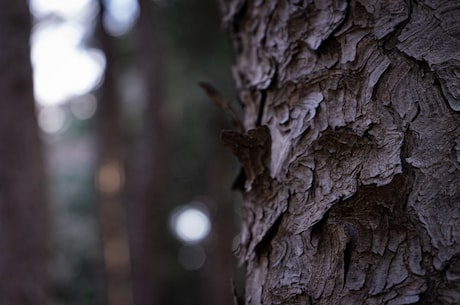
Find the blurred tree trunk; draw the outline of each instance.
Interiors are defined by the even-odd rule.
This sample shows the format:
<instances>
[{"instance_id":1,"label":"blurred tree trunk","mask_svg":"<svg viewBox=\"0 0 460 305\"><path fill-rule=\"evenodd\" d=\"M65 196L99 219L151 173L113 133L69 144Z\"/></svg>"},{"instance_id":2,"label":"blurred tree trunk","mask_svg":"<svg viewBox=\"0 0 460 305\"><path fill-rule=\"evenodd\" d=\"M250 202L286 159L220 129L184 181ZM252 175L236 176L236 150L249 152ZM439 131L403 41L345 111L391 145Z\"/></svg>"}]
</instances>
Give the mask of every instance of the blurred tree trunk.
<instances>
[{"instance_id":1,"label":"blurred tree trunk","mask_svg":"<svg viewBox=\"0 0 460 305\"><path fill-rule=\"evenodd\" d=\"M0 0L0 173L0 299L2 304L26 305L46 304L47 275L46 277L49 251L48 207L46 202L43 154L35 114L29 40L31 28L31 19L28 8L28 3L24 0L12 1Z\"/></svg>"},{"instance_id":2,"label":"blurred tree trunk","mask_svg":"<svg viewBox=\"0 0 460 305\"><path fill-rule=\"evenodd\" d=\"M158 27L159 23L155 3L148 0L139 0L140 12L136 26L137 44L137 54L147 103L143 122L142 141L140 149L137 153L135 159L136 165L130 170L130 192L128 205L129 229L132 258L133 289L135 305L148 305L161 304L161 272L160 233L166 229L161 227L162 213L161 204L165 187L168 179L168 156L169 146L167 137L166 124L167 117L164 116L163 105L164 94L163 89L164 84L161 77L164 76L161 61L161 54L159 46L160 36Z\"/></svg>"},{"instance_id":3,"label":"blurred tree trunk","mask_svg":"<svg viewBox=\"0 0 460 305\"><path fill-rule=\"evenodd\" d=\"M100 218L102 231L108 305L128 305L133 303L131 280L131 271L127 229L125 222L126 218L124 208L122 203L124 191L124 169L123 136L121 126L120 99L118 98L116 78L114 67L115 58L113 40L104 28L103 21L106 10L103 1L99 0L100 7L98 35L101 46L106 58L106 64L103 84L98 106L99 140L99 161L97 177L97 183L100 194Z\"/></svg>"},{"instance_id":4,"label":"blurred tree trunk","mask_svg":"<svg viewBox=\"0 0 460 305\"><path fill-rule=\"evenodd\" d=\"M210 197L211 202L208 205L210 211L211 225L212 229L208 249L209 254L206 265L206 274L208 291L206 294L208 300L208 304L230 305L234 305L233 300L232 281L235 281L235 276L232 272L234 264L234 256L232 253L232 243L234 235L234 207L227 184L224 182L230 180L231 170L222 146L215 142L215 145L210 145L210 154L214 157L209 160L206 167L207 193ZM209 124L209 138L214 140L218 138L214 131L218 131L222 124L222 120L217 121L218 117L214 117Z\"/></svg>"},{"instance_id":5,"label":"blurred tree trunk","mask_svg":"<svg viewBox=\"0 0 460 305\"><path fill-rule=\"evenodd\" d=\"M460 298L460 76L459 32L460 6L459 1L275 1L254 1L234 0L225 2L225 21L231 33L237 57L234 74L245 111L246 133L224 132L223 139L239 158L245 169L243 225L241 235L240 258L247 263L246 304L460 304Z\"/></svg>"}]
</instances>

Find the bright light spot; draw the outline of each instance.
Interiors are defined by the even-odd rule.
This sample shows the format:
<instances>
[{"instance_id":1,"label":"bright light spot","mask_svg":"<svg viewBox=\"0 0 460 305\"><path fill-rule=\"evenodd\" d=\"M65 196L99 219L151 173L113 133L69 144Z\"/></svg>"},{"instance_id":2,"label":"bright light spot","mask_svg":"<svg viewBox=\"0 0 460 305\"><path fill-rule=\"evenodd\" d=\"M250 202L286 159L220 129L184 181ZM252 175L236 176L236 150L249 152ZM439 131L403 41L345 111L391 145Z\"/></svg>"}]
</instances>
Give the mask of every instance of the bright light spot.
<instances>
[{"instance_id":1,"label":"bright light spot","mask_svg":"<svg viewBox=\"0 0 460 305\"><path fill-rule=\"evenodd\" d=\"M57 107L44 107L38 111L38 122L41 129L45 132L50 134L59 132L63 131L67 121L66 114L61 108Z\"/></svg>"},{"instance_id":2,"label":"bright light spot","mask_svg":"<svg viewBox=\"0 0 460 305\"><path fill-rule=\"evenodd\" d=\"M96 97L92 94L88 94L72 99L72 100L70 104L70 109L72 113L77 119L81 120L85 120L90 118L95 114L97 107L97 102Z\"/></svg>"},{"instance_id":3,"label":"bright light spot","mask_svg":"<svg viewBox=\"0 0 460 305\"><path fill-rule=\"evenodd\" d=\"M210 221L208 217L204 211L196 207L192 206L185 206L173 214L172 219L172 224L174 231L178 238L187 243L195 243L200 241L206 237L209 233L210 229Z\"/></svg>"},{"instance_id":4,"label":"bright light spot","mask_svg":"<svg viewBox=\"0 0 460 305\"><path fill-rule=\"evenodd\" d=\"M179 263L183 266L183 268L190 271L200 269L204 264L206 259L206 255L202 247L195 245L183 245L179 250L178 255L178 259Z\"/></svg>"},{"instance_id":5,"label":"bright light spot","mask_svg":"<svg viewBox=\"0 0 460 305\"><path fill-rule=\"evenodd\" d=\"M30 3L31 12L37 17L41 17L50 14L55 14L62 18L68 19L85 17L85 15L88 15L90 5L94 4L94 0L31 0Z\"/></svg>"},{"instance_id":6,"label":"bright light spot","mask_svg":"<svg viewBox=\"0 0 460 305\"><path fill-rule=\"evenodd\" d=\"M105 16L104 23L105 28L114 36L118 36L122 35L131 29L135 22L139 14L139 9L137 0L105 0L107 7L108 14Z\"/></svg>"},{"instance_id":7,"label":"bright light spot","mask_svg":"<svg viewBox=\"0 0 460 305\"><path fill-rule=\"evenodd\" d=\"M33 33L32 42L32 55L31 57L34 68L34 74L35 94L38 102L44 105L56 105L64 102L70 97L84 94L95 88L101 79L105 63L104 57L100 51L95 49L85 49L79 46L84 33L82 26L76 23L67 22L59 25L42 25L37 27Z\"/></svg>"}]
</instances>

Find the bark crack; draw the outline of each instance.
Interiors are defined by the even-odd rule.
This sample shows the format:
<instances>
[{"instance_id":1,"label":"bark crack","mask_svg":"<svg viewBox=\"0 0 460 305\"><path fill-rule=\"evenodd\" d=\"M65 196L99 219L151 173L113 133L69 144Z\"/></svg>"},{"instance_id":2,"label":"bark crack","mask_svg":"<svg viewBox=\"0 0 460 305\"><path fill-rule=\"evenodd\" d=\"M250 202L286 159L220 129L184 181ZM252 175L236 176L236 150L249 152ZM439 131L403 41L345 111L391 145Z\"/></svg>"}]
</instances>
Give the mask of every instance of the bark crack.
<instances>
[{"instance_id":1,"label":"bark crack","mask_svg":"<svg viewBox=\"0 0 460 305\"><path fill-rule=\"evenodd\" d=\"M346 283L347 275L350 268L351 262L352 251L353 249L351 240L349 240L346 244L344 251L343 262L344 273L343 276L343 287L345 287Z\"/></svg>"},{"instance_id":2,"label":"bark crack","mask_svg":"<svg viewBox=\"0 0 460 305\"><path fill-rule=\"evenodd\" d=\"M256 123L256 127L261 125L262 124L265 107L267 94L266 89L262 90L260 90L260 97L258 113Z\"/></svg>"},{"instance_id":3,"label":"bark crack","mask_svg":"<svg viewBox=\"0 0 460 305\"><path fill-rule=\"evenodd\" d=\"M268 253L269 251L270 246L271 242L276 235L280 227L284 213L280 213L275 221L262 238L262 240L255 246L254 251L256 253L256 257L258 258L262 257L264 253Z\"/></svg>"}]
</instances>

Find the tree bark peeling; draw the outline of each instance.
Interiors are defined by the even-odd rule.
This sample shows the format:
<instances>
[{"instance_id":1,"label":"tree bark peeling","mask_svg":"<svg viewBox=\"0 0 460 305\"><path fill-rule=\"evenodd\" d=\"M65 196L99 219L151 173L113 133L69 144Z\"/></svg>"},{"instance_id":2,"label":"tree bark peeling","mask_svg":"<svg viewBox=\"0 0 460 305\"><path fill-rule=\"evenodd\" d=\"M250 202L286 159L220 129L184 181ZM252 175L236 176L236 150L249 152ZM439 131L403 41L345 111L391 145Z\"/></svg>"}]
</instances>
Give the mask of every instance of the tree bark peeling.
<instances>
[{"instance_id":1,"label":"tree bark peeling","mask_svg":"<svg viewBox=\"0 0 460 305\"><path fill-rule=\"evenodd\" d=\"M234 42L236 61L233 71L240 99L245 108L245 134L226 133L224 140L242 162L247 178L243 196L244 201L240 251L240 257L247 265L246 304L451 304L460 302L460 228L459 217L460 186L459 61L460 5L451 1L274 1L253 1L235 0L224 3L225 21Z\"/></svg>"}]
</instances>

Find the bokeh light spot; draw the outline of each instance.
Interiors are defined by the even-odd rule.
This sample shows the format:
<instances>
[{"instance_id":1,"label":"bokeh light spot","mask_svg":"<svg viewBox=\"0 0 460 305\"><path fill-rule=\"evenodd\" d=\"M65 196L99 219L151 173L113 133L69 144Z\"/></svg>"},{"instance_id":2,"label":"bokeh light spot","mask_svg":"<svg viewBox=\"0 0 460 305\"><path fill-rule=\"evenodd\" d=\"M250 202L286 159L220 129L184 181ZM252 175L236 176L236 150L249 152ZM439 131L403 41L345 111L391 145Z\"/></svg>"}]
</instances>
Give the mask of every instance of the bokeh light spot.
<instances>
[{"instance_id":1,"label":"bokeh light spot","mask_svg":"<svg viewBox=\"0 0 460 305\"><path fill-rule=\"evenodd\" d=\"M181 208L173 214L172 219L172 226L175 233L177 237L181 240L186 243L196 243L200 241L206 237L209 233L211 227L209 218L205 212L201 209L194 206L190 205Z\"/></svg>"},{"instance_id":2,"label":"bokeh light spot","mask_svg":"<svg viewBox=\"0 0 460 305\"><path fill-rule=\"evenodd\" d=\"M206 257L205 253L202 247L197 245L184 245L179 249L178 256L178 260L184 269L191 271L200 269L205 263Z\"/></svg>"},{"instance_id":3,"label":"bokeh light spot","mask_svg":"<svg viewBox=\"0 0 460 305\"><path fill-rule=\"evenodd\" d=\"M107 7L108 13L104 17L104 25L110 34L114 36L120 36L124 34L130 30L134 24L139 14L139 8L137 0L105 0Z\"/></svg>"},{"instance_id":4,"label":"bokeh light spot","mask_svg":"<svg viewBox=\"0 0 460 305\"><path fill-rule=\"evenodd\" d=\"M39 110L38 115L38 123L41 130L46 133L51 134L62 132L67 122L67 116L64 110L59 107L51 106L49 107L44 107Z\"/></svg>"},{"instance_id":5,"label":"bokeh light spot","mask_svg":"<svg viewBox=\"0 0 460 305\"><path fill-rule=\"evenodd\" d=\"M97 107L97 102L96 97L92 94L87 94L80 96L73 99L72 100L70 104L70 109L72 113L77 119L82 120L86 120L90 118L95 114Z\"/></svg>"},{"instance_id":6,"label":"bokeh light spot","mask_svg":"<svg viewBox=\"0 0 460 305\"><path fill-rule=\"evenodd\" d=\"M108 160L101 165L98 171L97 176L97 186L101 192L107 195L113 195L119 192L124 181L124 177L123 173L122 168L119 162L115 160Z\"/></svg>"},{"instance_id":7,"label":"bokeh light spot","mask_svg":"<svg viewBox=\"0 0 460 305\"><path fill-rule=\"evenodd\" d=\"M70 97L85 94L93 89L100 83L105 66L105 58L100 50L84 48L81 44L85 30L81 24L70 22L59 24L42 24L34 28L32 39L32 51L31 58L34 69L34 83L35 95L38 102L43 105L56 105L66 102Z\"/></svg>"},{"instance_id":8,"label":"bokeh light spot","mask_svg":"<svg viewBox=\"0 0 460 305\"><path fill-rule=\"evenodd\" d=\"M94 0L74 0L70 1L62 0L30 0L30 8L33 15L40 18L49 14L54 14L62 18L71 19L75 18L77 19L86 17L92 5L94 5Z\"/></svg>"}]
</instances>

